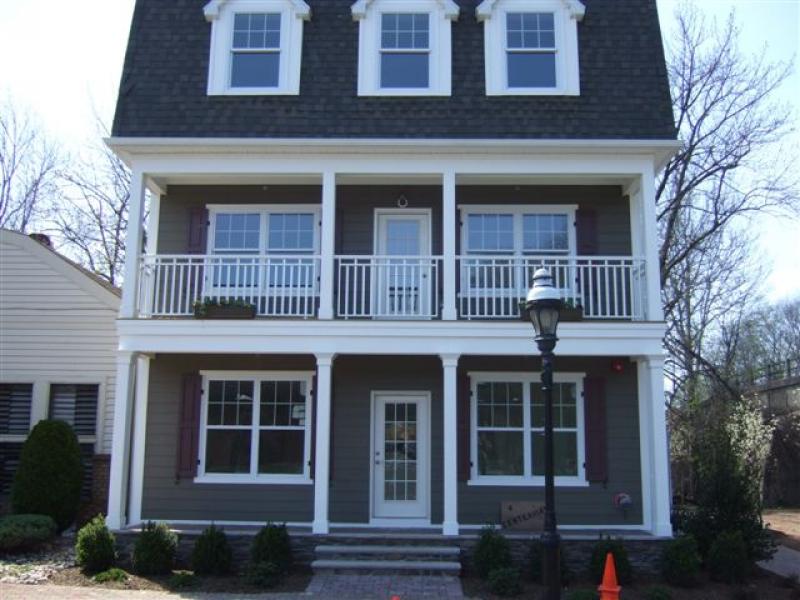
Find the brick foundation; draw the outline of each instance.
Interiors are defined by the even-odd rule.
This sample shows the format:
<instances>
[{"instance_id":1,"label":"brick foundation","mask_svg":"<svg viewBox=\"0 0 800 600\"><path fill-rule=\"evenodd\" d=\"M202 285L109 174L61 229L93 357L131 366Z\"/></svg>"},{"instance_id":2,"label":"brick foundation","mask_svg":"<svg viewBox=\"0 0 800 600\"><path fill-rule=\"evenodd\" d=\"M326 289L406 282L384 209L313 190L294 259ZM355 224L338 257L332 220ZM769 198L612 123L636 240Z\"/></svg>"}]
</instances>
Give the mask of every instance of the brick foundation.
<instances>
[{"instance_id":1,"label":"brick foundation","mask_svg":"<svg viewBox=\"0 0 800 600\"><path fill-rule=\"evenodd\" d=\"M101 509L104 514L107 509L109 489L110 463L111 455L103 454L95 454L92 458L92 473L91 504Z\"/></svg>"}]
</instances>

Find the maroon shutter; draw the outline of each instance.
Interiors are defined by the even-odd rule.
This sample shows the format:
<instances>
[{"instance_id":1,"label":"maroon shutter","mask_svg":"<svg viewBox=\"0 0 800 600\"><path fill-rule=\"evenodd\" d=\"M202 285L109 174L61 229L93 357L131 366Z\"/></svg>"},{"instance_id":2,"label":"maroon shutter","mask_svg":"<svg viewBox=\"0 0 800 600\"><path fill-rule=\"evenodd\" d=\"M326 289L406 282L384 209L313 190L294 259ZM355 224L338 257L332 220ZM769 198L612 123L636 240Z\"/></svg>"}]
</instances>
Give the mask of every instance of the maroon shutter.
<instances>
[{"instance_id":1,"label":"maroon shutter","mask_svg":"<svg viewBox=\"0 0 800 600\"><path fill-rule=\"evenodd\" d=\"M457 410L458 432L458 480L464 482L470 480L471 469L470 444L470 411L471 399L470 380L466 373L459 374L457 385Z\"/></svg>"},{"instance_id":2,"label":"maroon shutter","mask_svg":"<svg viewBox=\"0 0 800 600\"><path fill-rule=\"evenodd\" d=\"M317 399L317 376L314 374L312 381L312 412L311 410L312 420L310 424L311 430L311 443L309 457L310 477L314 480L315 472L316 442L316 419L318 402Z\"/></svg>"},{"instance_id":3,"label":"maroon shutter","mask_svg":"<svg viewBox=\"0 0 800 600\"><path fill-rule=\"evenodd\" d=\"M584 381L584 401L585 413L586 477L589 482L604 482L608 479L607 452L606 400L605 389L605 379L601 377L586 377Z\"/></svg>"},{"instance_id":4,"label":"maroon shutter","mask_svg":"<svg viewBox=\"0 0 800 600\"><path fill-rule=\"evenodd\" d=\"M197 472L202 386L202 378L198 373L183 375L183 393L179 416L178 449L176 478L193 478Z\"/></svg>"},{"instance_id":5,"label":"maroon shutter","mask_svg":"<svg viewBox=\"0 0 800 600\"><path fill-rule=\"evenodd\" d=\"M576 215L576 225L577 253L580 255L594 255L598 254L598 237L597 214L595 210L582 208L577 210Z\"/></svg>"},{"instance_id":6,"label":"maroon shutter","mask_svg":"<svg viewBox=\"0 0 800 600\"><path fill-rule=\"evenodd\" d=\"M205 254L207 247L207 234L209 214L206 208L202 207L191 207L189 213L189 226L187 248L187 254Z\"/></svg>"}]
</instances>

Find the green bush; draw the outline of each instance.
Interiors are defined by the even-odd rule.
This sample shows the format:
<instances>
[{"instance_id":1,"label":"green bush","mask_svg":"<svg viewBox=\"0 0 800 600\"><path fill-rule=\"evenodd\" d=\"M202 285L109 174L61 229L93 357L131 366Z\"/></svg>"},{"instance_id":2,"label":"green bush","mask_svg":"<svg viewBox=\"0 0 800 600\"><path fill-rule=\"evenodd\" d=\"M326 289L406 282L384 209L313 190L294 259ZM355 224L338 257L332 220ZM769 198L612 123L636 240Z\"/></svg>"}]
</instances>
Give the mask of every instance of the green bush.
<instances>
[{"instance_id":1,"label":"green bush","mask_svg":"<svg viewBox=\"0 0 800 600\"><path fill-rule=\"evenodd\" d=\"M594 547L591 557L589 572L589 576L592 582L601 583L605 565L607 553L611 552L614 558L618 581L620 585L625 585L630 584L633 578L632 567L629 560L627 551L621 539L605 538L601 537Z\"/></svg>"},{"instance_id":2,"label":"green bush","mask_svg":"<svg viewBox=\"0 0 800 600\"><path fill-rule=\"evenodd\" d=\"M667 543L662 554L662 573L665 580L670 584L683 587L690 587L697 584L701 562L696 540L690 535L686 535L677 538Z\"/></svg>"},{"instance_id":3,"label":"green bush","mask_svg":"<svg viewBox=\"0 0 800 600\"><path fill-rule=\"evenodd\" d=\"M529 557L529 574L532 581L538 583L543 581L542 573L543 567L544 549L541 540L534 540L530 546ZM572 573L569 569L565 547L561 544L560 549L560 559L559 561L562 586L570 583L572 579Z\"/></svg>"},{"instance_id":4,"label":"green bush","mask_svg":"<svg viewBox=\"0 0 800 600\"><path fill-rule=\"evenodd\" d=\"M258 563L252 563L249 567L247 573L247 580L252 585L263 588L271 588L276 586L281 580L284 574L280 566L272 562L260 562Z\"/></svg>"},{"instance_id":5,"label":"green bush","mask_svg":"<svg viewBox=\"0 0 800 600\"><path fill-rule=\"evenodd\" d=\"M522 586L520 580L520 574L519 570L513 567L501 567L490 572L488 576L488 581L490 589L493 593L499 596L504 597L516 596L522 593Z\"/></svg>"},{"instance_id":6,"label":"green bush","mask_svg":"<svg viewBox=\"0 0 800 600\"><path fill-rule=\"evenodd\" d=\"M648 588L645 593L645 600L672 600L672 595L669 589L665 587L656 585Z\"/></svg>"},{"instance_id":7,"label":"green bush","mask_svg":"<svg viewBox=\"0 0 800 600\"><path fill-rule=\"evenodd\" d=\"M98 515L78 531L75 547L76 562L85 572L96 573L108 570L113 566L116 557L115 548L115 538L106 525L104 515Z\"/></svg>"},{"instance_id":8,"label":"green bush","mask_svg":"<svg viewBox=\"0 0 800 600\"><path fill-rule=\"evenodd\" d=\"M57 523L50 517L45 515L27 514L20 514L6 516L0 519L0 552L8 553L21 552L35 549L55 536L57 529Z\"/></svg>"},{"instance_id":9,"label":"green bush","mask_svg":"<svg viewBox=\"0 0 800 600\"><path fill-rule=\"evenodd\" d=\"M19 465L16 472L11 492L11 503L14 514L39 514L51 516L61 532L72 524L78 512L83 475L80 450L75 433L67 423L60 421L45 420L36 424L30 433L22 448Z\"/></svg>"},{"instance_id":10,"label":"green bush","mask_svg":"<svg viewBox=\"0 0 800 600\"><path fill-rule=\"evenodd\" d=\"M281 574L285 574L292 565L292 555L290 539L286 526L267 523L255 536L251 550L251 561L253 565L259 565L263 563L272 563L279 568Z\"/></svg>"},{"instance_id":11,"label":"green bush","mask_svg":"<svg viewBox=\"0 0 800 600\"><path fill-rule=\"evenodd\" d=\"M512 567L512 561L510 547L508 541L502 534L491 526L487 526L482 529L477 543L474 552L473 558L475 569L481 578L487 578L490 572L501 568Z\"/></svg>"},{"instance_id":12,"label":"green bush","mask_svg":"<svg viewBox=\"0 0 800 600\"><path fill-rule=\"evenodd\" d=\"M144 526L135 543L133 554L133 568L136 573L142 575L148 575L169 574L174 565L177 548L177 536L163 523L156 524L148 521Z\"/></svg>"},{"instance_id":13,"label":"green bush","mask_svg":"<svg viewBox=\"0 0 800 600\"><path fill-rule=\"evenodd\" d=\"M198 578L193 573L186 571L179 571L171 575L167 583L168 587L172 589L186 589L195 587L198 583Z\"/></svg>"},{"instance_id":14,"label":"green bush","mask_svg":"<svg viewBox=\"0 0 800 600\"><path fill-rule=\"evenodd\" d=\"M587 589L580 589L578 590L573 590L567 593L566 600L597 600L599 596L598 593L593 590Z\"/></svg>"},{"instance_id":15,"label":"green bush","mask_svg":"<svg viewBox=\"0 0 800 600\"><path fill-rule=\"evenodd\" d=\"M119 582L123 582L128 580L128 575L124 570L114 567L109 569L101 571L94 576L93 579L96 583Z\"/></svg>"},{"instance_id":16,"label":"green bush","mask_svg":"<svg viewBox=\"0 0 800 600\"><path fill-rule=\"evenodd\" d=\"M744 581L749 573L751 565L748 555L747 546L740 531L725 531L712 544L706 561L706 565L713 580L731 583Z\"/></svg>"},{"instance_id":17,"label":"green bush","mask_svg":"<svg viewBox=\"0 0 800 600\"><path fill-rule=\"evenodd\" d=\"M224 531L211 525L196 539L191 558L191 562L194 572L199 575L225 575L230 572L232 561L232 551Z\"/></svg>"}]
</instances>

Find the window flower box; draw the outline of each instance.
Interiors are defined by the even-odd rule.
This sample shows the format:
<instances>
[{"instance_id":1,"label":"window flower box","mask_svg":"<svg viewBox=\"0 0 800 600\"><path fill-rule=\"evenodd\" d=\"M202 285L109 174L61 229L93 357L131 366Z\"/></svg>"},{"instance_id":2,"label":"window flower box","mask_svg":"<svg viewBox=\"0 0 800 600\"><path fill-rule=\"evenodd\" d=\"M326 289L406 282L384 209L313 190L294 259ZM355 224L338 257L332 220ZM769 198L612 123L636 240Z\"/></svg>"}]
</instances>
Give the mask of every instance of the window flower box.
<instances>
[{"instance_id":1,"label":"window flower box","mask_svg":"<svg viewBox=\"0 0 800 600\"><path fill-rule=\"evenodd\" d=\"M198 319L254 319L256 315L256 305L240 300L218 300L206 298L205 300L194 303L194 316Z\"/></svg>"}]
</instances>

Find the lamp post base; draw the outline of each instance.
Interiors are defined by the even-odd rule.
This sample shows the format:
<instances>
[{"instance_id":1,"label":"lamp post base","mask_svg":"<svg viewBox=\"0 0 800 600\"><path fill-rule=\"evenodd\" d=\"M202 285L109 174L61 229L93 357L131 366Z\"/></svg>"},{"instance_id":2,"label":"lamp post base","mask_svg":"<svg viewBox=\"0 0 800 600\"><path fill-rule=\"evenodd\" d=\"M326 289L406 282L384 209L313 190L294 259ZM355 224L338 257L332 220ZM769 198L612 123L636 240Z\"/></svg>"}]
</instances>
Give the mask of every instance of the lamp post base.
<instances>
[{"instance_id":1,"label":"lamp post base","mask_svg":"<svg viewBox=\"0 0 800 600\"><path fill-rule=\"evenodd\" d=\"M546 589L544 598L547 600L560 600L561 596L560 542L560 537L557 532L545 531L541 537L543 549L543 583Z\"/></svg>"}]
</instances>

